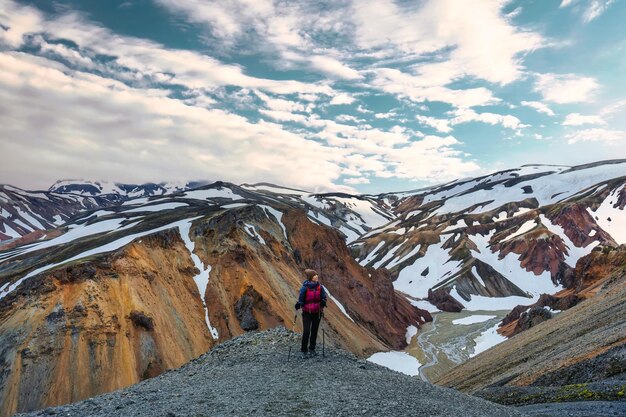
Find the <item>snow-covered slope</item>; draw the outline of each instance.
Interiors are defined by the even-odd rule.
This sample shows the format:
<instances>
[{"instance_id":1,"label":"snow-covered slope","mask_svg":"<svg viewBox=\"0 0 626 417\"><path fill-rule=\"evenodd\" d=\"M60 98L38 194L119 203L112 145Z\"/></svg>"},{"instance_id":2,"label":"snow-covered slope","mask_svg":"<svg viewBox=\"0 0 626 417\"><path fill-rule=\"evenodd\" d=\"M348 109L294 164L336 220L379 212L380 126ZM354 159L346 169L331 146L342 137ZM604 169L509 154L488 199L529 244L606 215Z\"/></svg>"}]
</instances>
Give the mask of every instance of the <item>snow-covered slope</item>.
<instances>
[{"instance_id":1,"label":"snow-covered slope","mask_svg":"<svg viewBox=\"0 0 626 417\"><path fill-rule=\"evenodd\" d=\"M33 232L53 229L79 213L104 208L114 212L126 211L115 207L134 207L138 210L157 210L158 206L145 205L150 202L168 204L178 198L204 201L222 205L231 204L235 206L254 202L267 203L276 202L304 209L311 220L317 223L336 228L351 242L370 230L386 223L394 217L388 204L374 196L359 196L344 194L314 194L307 191L278 186L268 183L236 185L223 182L204 184L198 182L182 184L151 183L136 185L104 182L63 180L56 183L48 191L30 192L7 186L0 187L0 241L18 238Z\"/></svg>"},{"instance_id":2,"label":"snow-covered slope","mask_svg":"<svg viewBox=\"0 0 626 417\"><path fill-rule=\"evenodd\" d=\"M469 310L505 309L536 301L542 293L555 293L569 284L568 278L577 261L599 245L614 245L626 242L623 230L626 223L626 161L620 160L573 167L530 165L474 179L468 179L401 196L394 203L393 213L397 219L365 234L351 244L354 253L362 265L388 268L396 277L395 288L414 298L429 299L436 304L450 302L450 295Z\"/></svg>"},{"instance_id":3,"label":"snow-covered slope","mask_svg":"<svg viewBox=\"0 0 626 417\"><path fill-rule=\"evenodd\" d=\"M283 187L267 183L245 184L240 187L249 191L270 196L283 202L304 208L309 216L314 222L337 228L345 237L347 242L352 242L372 229L382 226L395 218L389 203L389 198L379 198L375 196L363 195L365 196L336 193L315 194L307 191Z\"/></svg>"},{"instance_id":4,"label":"snow-covered slope","mask_svg":"<svg viewBox=\"0 0 626 417\"><path fill-rule=\"evenodd\" d=\"M107 206L116 203L100 197L89 197L77 195L67 195L51 193L44 191L27 191L8 185L0 185L0 241L15 239L36 231L41 231L55 228L63 224L74 215L83 211Z\"/></svg>"},{"instance_id":5,"label":"snow-covered slope","mask_svg":"<svg viewBox=\"0 0 626 417\"><path fill-rule=\"evenodd\" d=\"M86 196L117 195L132 198L146 197L163 195L198 187L209 183L207 182L166 183L165 182L159 183L129 184L104 181L72 180L59 180L49 188L48 192L59 194L74 194Z\"/></svg>"},{"instance_id":6,"label":"snow-covered slope","mask_svg":"<svg viewBox=\"0 0 626 417\"><path fill-rule=\"evenodd\" d=\"M270 208L276 204L304 210L311 221L339 230L351 246L353 255L363 265L390 270L395 278L395 288L412 297L425 299L433 289L432 302L453 296L467 308L504 308L525 302L530 304L543 293L553 293L567 285L568 274L578 260L599 245L614 245L626 242L624 208L626 200L623 186L626 175L626 162L619 160L573 167L542 165L531 165L409 192L374 195L353 195L338 193L317 194L267 183L237 185L219 182L190 189L155 184L136 186L98 182L58 182L50 190L101 195L92 197L44 192L25 192L6 185L0 191L0 240L16 238L32 231L54 228L81 212L90 218L116 213L145 215L149 212L164 210L184 210L199 203L227 208L260 205ZM49 208L41 212L42 207L54 207L53 202L65 208L52 213ZM72 229L61 239L69 239L77 230ZM256 237L255 227L248 227L248 233ZM32 247L23 247L15 251L29 251ZM497 305L492 297L499 297Z\"/></svg>"}]
</instances>

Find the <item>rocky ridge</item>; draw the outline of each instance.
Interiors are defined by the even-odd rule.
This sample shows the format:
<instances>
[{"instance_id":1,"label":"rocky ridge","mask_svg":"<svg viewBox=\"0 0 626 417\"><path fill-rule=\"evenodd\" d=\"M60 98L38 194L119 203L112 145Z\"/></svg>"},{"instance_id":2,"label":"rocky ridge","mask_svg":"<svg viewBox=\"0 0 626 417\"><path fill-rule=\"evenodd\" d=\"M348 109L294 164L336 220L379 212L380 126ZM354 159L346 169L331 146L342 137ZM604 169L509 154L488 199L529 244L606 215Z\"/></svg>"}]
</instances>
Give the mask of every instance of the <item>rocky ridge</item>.
<instances>
[{"instance_id":1,"label":"rocky ridge","mask_svg":"<svg viewBox=\"0 0 626 417\"><path fill-rule=\"evenodd\" d=\"M351 415L438 416L522 416L518 411L450 390L434 386L357 358L348 352L326 345L326 356L303 358L295 354L300 336L281 328L259 333L250 333L227 341L178 369L172 370L128 388L77 403L17 416L28 417L56 415L106 417L123 415L144 416L213 416L238 415L283 416L347 416Z\"/></svg>"}]
</instances>

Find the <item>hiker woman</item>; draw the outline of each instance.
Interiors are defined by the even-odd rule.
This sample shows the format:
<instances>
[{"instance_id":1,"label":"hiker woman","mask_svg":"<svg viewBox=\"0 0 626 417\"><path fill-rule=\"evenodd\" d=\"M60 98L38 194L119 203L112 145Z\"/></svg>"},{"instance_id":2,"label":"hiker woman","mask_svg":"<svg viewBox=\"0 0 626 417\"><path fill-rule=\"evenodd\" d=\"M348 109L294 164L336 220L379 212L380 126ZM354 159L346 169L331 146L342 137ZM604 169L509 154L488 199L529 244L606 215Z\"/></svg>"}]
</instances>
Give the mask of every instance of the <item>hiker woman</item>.
<instances>
[{"instance_id":1,"label":"hiker woman","mask_svg":"<svg viewBox=\"0 0 626 417\"><path fill-rule=\"evenodd\" d=\"M311 355L315 355L316 339L319 326L327 298L326 292L322 285L318 282L319 278L317 272L306 268L305 273L307 279L303 284L300 290L298 301L295 305L296 310L302 308L303 328L303 334L301 346L301 351L305 356L308 351Z\"/></svg>"}]
</instances>

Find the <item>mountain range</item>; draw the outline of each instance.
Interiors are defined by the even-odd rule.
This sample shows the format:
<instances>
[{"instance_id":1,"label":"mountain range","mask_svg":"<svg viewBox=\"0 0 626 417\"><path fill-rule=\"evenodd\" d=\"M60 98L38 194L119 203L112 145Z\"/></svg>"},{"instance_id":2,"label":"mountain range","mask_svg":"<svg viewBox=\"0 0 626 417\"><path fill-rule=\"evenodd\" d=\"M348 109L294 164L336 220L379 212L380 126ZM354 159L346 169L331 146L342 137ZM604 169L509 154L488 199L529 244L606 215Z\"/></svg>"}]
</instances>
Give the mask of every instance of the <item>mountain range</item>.
<instances>
[{"instance_id":1,"label":"mountain range","mask_svg":"<svg viewBox=\"0 0 626 417\"><path fill-rule=\"evenodd\" d=\"M4 415L75 401L132 384L186 363L221 342L253 330L294 325L293 306L305 267L318 270L331 299L326 316L326 337L332 343L366 357L378 352L403 349L416 333L439 312L513 310L498 327L502 341L546 319L531 308L549 311L570 308L595 296L590 279L581 278L594 266L586 261L600 251L626 244L626 159L570 167L532 165L412 191L374 195L320 194L265 183L237 185L225 182L133 185L83 181L59 181L47 191L26 191L7 185L0 186L0 400Z\"/></svg>"}]
</instances>

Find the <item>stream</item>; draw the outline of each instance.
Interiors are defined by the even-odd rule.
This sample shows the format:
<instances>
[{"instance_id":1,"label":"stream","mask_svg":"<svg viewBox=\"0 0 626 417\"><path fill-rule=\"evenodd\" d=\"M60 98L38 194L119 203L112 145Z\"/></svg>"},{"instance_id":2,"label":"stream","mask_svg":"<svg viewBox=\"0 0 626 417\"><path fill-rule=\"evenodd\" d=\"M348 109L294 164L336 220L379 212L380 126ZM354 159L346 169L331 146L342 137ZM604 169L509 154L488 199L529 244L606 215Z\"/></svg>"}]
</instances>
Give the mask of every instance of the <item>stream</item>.
<instances>
[{"instance_id":1,"label":"stream","mask_svg":"<svg viewBox=\"0 0 626 417\"><path fill-rule=\"evenodd\" d=\"M418 359L421 364L419 371L420 378L427 382L437 378L456 366L466 361L474 351L476 344L475 339L498 323L509 311L504 310L500 311L463 311L459 313L449 313L443 312L433 313L433 322L425 324L404 351ZM469 324L453 324L453 322L462 319L466 321L481 320L481 318L471 316L491 316L482 318L483 321Z\"/></svg>"}]
</instances>

